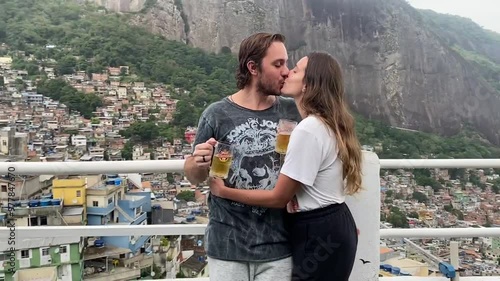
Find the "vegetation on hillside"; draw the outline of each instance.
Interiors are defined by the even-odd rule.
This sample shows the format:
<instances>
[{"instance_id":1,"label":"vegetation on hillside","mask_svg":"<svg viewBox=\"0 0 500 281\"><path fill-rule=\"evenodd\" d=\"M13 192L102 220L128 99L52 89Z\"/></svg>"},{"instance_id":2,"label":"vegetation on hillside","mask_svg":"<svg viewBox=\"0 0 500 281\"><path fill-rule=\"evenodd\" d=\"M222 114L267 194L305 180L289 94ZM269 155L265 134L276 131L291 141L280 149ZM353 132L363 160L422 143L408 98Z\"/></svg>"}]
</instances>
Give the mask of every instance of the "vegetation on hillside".
<instances>
[{"instance_id":1,"label":"vegetation on hillside","mask_svg":"<svg viewBox=\"0 0 500 281\"><path fill-rule=\"evenodd\" d=\"M59 101L66 105L69 109L70 112L74 110L78 112L86 118L89 119L91 118L96 108L103 105L102 99L94 94L86 94L79 92L74 88L70 86L67 82L61 79L55 79L51 80L42 80L37 86L37 92L43 95Z\"/></svg>"},{"instance_id":2,"label":"vegetation on hillside","mask_svg":"<svg viewBox=\"0 0 500 281\"><path fill-rule=\"evenodd\" d=\"M500 62L490 59L482 50L487 49L500 48L500 34L483 28L470 19L454 15L442 14L429 10L419 10L423 18L428 25L433 30L459 54L465 59L475 65L481 76L500 92Z\"/></svg>"},{"instance_id":3,"label":"vegetation on hillside","mask_svg":"<svg viewBox=\"0 0 500 281\"><path fill-rule=\"evenodd\" d=\"M139 27L128 25L127 15L108 14L104 9L89 5L77 5L75 1L53 0L0 0L0 41L8 44L12 50L25 51L25 57L18 57L17 52L12 52L15 67L28 70L30 75L43 77L37 91L66 103L70 109L79 111L89 119L96 107L103 104L97 96L80 94L61 80L45 80L44 73L39 73L38 66L55 66L57 74L63 74L75 71L85 71L89 74L103 72L108 66L117 67L125 65L130 66L130 71L147 84L156 83L168 84L173 88L181 88L188 91L173 97L179 99L173 122L169 125L157 124L153 118L146 122L138 122L122 132L124 136L133 138L133 142L142 142L153 143L161 137L165 138L182 137L185 126L196 126L201 111L210 103L235 91L234 71L236 66L236 58L229 53L219 54L210 54L178 42L166 40ZM485 158L500 157L500 150L483 143L465 134L450 138L444 138L429 134L409 132L394 129L375 121L371 121L358 117L357 127L359 136L363 144L376 145L380 144L383 149L378 155L382 158L419 158L420 156L442 158ZM131 152L131 143L125 148ZM35 59L28 59L31 55Z\"/></svg>"},{"instance_id":4,"label":"vegetation on hillside","mask_svg":"<svg viewBox=\"0 0 500 281\"><path fill-rule=\"evenodd\" d=\"M419 10L420 14L424 17L425 21L429 23L433 29L437 29L450 32L462 37L465 37L477 43L484 43L488 44L493 43L500 43L500 34L483 28L469 18L448 14L443 14L435 12L431 10Z\"/></svg>"},{"instance_id":5,"label":"vegetation on hillside","mask_svg":"<svg viewBox=\"0 0 500 281\"><path fill-rule=\"evenodd\" d=\"M468 51L461 48L457 45L455 45L451 48L459 54L465 59L474 64L478 69L480 73L485 79L491 85L500 92L500 64L498 64L486 57L478 53L472 51Z\"/></svg>"}]
</instances>

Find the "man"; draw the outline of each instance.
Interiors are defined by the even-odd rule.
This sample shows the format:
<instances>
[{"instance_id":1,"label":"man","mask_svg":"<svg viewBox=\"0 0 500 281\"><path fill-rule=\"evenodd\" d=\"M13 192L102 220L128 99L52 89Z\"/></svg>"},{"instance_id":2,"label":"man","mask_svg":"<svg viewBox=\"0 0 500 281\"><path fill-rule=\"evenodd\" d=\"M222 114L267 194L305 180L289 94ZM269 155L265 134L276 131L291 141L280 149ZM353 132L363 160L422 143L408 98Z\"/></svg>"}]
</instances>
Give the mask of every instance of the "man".
<instances>
[{"instance_id":1,"label":"man","mask_svg":"<svg viewBox=\"0 0 500 281\"><path fill-rule=\"evenodd\" d=\"M276 131L278 120L282 118L300 121L300 115L293 100L280 97L281 88L289 72L287 65L288 56L284 43L285 37L279 34L257 33L243 40L240 46L237 78L238 92L211 105L200 116L193 155L186 159L184 170L187 178L192 184L197 184L207 179L214 145L219 141L234 144L233 162L225 184L230 187L245 189L272 189L275 185L280 171L280 156L274 152L275 148ZM284 220L285 210L250 206L209 195L210 218L205 237L211 280L218 281L244 281L291 280L292 263L287 231Z\"/></svg>"}]
</instances>

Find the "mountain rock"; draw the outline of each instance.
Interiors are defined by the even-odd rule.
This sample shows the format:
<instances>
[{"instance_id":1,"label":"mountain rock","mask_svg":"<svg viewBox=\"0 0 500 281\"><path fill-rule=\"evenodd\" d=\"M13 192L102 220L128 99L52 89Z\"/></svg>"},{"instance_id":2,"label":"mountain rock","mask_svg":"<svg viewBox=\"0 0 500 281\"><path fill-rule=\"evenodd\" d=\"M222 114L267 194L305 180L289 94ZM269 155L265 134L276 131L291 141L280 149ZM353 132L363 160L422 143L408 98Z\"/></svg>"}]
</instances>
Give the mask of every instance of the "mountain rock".
<instances>
[{"instance_id":1,"label":"mountain rock","mask_svg":"<svg viewBox=\"0 0 500 281\"><path fill-rule=\"evenodd\" d=\"M402 0L165 0L157 0L152 8L134 16L133 22L171 39L214 52L219 52L224 49L236 53L243 38L257 31L279 32L285 34L292 64L314 50L327 51L337 58L343 67L347 86L347 93L354 110L367 117L382 120L394 126L447 135L456 134L465 127L471 127L482 134L492 143L500 145L500 93L484 79L473 65L462 56L426 22L421 13ZM500 45L494 46L490 45L481 48L485 54L500 54Z\"/></svg>"}]
</instances>

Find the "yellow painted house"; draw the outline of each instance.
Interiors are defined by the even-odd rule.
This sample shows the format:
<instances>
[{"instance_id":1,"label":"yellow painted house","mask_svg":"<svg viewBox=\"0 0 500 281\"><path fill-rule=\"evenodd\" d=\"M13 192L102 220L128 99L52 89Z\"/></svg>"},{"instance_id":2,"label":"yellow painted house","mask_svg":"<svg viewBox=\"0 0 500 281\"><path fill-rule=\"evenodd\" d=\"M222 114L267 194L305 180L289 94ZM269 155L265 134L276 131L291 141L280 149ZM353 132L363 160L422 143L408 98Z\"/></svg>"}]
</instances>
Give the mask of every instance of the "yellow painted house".
<instances>
[{"instance_id":1,"label":"yellow painted house","mask_svg":"<svg viewBox=\"0 0 500 281\"><path fill-rule=\"evenodd\" d=\"M86 192L87 184L85 178L75 178L73 179L54 179L52 184L52 188L53 198L59 198L63 199L63 207L76 206L85 206L86 200Z\"/></svg>"}]
</instances>

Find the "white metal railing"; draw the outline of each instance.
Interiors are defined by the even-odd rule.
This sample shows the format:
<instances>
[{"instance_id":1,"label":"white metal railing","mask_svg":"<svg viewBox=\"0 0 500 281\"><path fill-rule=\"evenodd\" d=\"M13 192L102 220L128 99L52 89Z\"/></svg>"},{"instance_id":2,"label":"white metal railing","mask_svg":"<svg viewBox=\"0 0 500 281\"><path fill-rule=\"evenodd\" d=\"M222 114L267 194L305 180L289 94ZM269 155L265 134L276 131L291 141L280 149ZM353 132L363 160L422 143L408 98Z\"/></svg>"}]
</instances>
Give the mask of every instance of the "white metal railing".
<instances>
[{"instance_id":1,"label":"white metal railing","mask_svg":"<svg viewBox=\"0 0 500 281\"><path fill-rule=\"evenodd\" d=\"M87 175L107 173L111 174L183 172L184 160L150 160L152 161L88 162L0 162L0 175ZM108 236L139 235L204 235L206 226L201 224L187 225L117 225L95 226L55 226L0 228L0 241L5 241L14 234L17 240L45 237L60 237L77 236L81 237L94 236ZM441 168L500 168L500 159L377 159L376 164L379 169L398 169ZM381 229L377 236L381 238L433 238L500 237L500 228L459 228L427 229L414 228L412 229ZM370 177L368 182L371 186L370 191L375 192L373 183L378 176L378 169L376 175L374 170L369 170ZM497 280L478 277L470 280L478 281L483 280ZM440 278L438 279L426 278L426 280L445 280ZM420 278L410 280L420 280Z\"/></svg>"},{"instance_id":2,"label":"white metal railing","mask_svg":"<svg viewBox=\"0 0 500 281\"><path fill-rule=\"evenodd\" d=\"M16 234L16 239L26 239L44 237L50 235L50 237L62 237L77 236L81 237L92 236L123 236L125 232L129 236L154 235L205 235L206 224L173 224L171 225L122 225L88 226L19 226L15 227ZM461 238L484 237L500 237L500 227L492 227L490 228L423 228L401 229L397 228L389 229L380 229L380 238ZM0 239L4 239L8 238L11 232L7 226L0 229Z\"/></svg>"},{"instance_id":3,"label":"white metal railing","mask_svg":"<svg viewBox=\"0 0 500 281\"><path fill-rule=\"evenodd\" d=\"M110 161L86 162L4 162L0 163L0 175L14 174L21 175L40 175L44 174L63 175L85 175L105 173L150 173L183 172L184 160L144 160L142 161L122 161L118 163ZM167 227L158 225L140 226L117 225L109 226L86 226L16 227L19 237L32 238L42 236L48 232L56 236L70 236L74 235L85 236L97 235L104 236L118 236L125 232L131 235L171 235L190 234L203 235L206 225L171 225ZM500 168L500 159L380 159L380 168L387 169L410 168ZM500 237L500 228L455 228L433 229L380 229L380 238L424 238L441 237L445 238L470 237ZM0 229L1 238L7 237L9 231L5 229Z\"/></svg>"},{"instance_id":4,"label":"white metal railing","mask_svg":"<svg viewBox=\"0 0 500 281\"><path fill-rule=\"evenodd\" d=\"M140 161L121 161L117 162L113 161L79 162L4 162L0 163L0 175L5 175L9 173L24 175L86 175L106 173L154 173L177 172L183 172L184 160L142 160ZM397 169L402 168L406 169L429 168L500 168L500 159L380 159L380 168L385 169Z\"/></svg>"}]
</instances>

